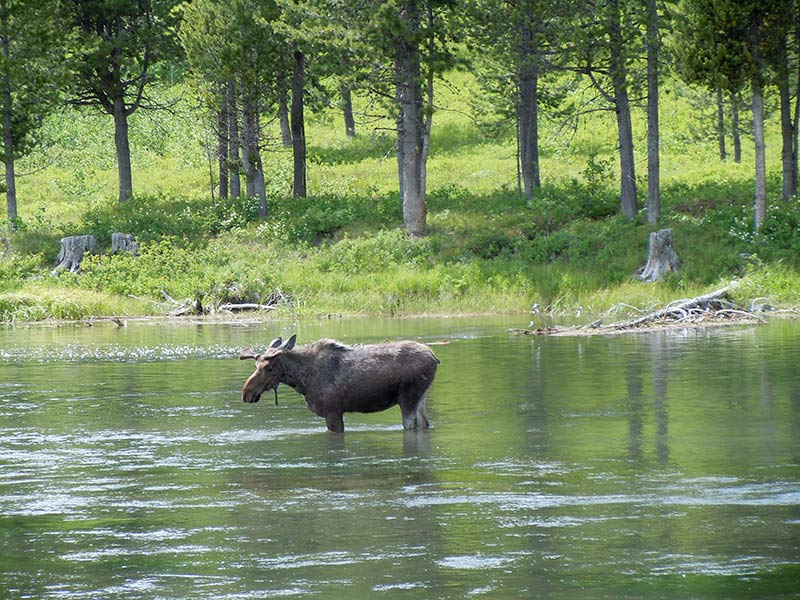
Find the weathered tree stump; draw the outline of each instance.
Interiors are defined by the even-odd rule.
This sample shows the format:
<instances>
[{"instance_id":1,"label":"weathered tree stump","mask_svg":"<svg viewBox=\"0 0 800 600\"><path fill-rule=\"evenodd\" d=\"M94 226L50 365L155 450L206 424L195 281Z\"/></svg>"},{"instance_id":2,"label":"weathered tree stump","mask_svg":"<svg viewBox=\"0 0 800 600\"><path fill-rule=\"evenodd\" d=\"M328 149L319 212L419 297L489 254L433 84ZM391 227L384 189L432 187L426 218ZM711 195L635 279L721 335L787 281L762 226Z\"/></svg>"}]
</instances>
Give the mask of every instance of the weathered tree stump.
<instances>
[{"instance_id":1,"label":"weathered tree stump","mask_svg":"<svg viewBox=\"0 0 800 600\"><path fill-rule=\"evenodd\" d=\"M124 252L132 254L134 256L138 255L139 246L135 241L134 235L130 234L115 232L117 233L112 233L112 243L111 254L123 253Z\"/></svg>"},{"instance_id":2,"label":"weathered tree stump","mask_svg":"<svg viewBox=\"0 0 800 600\"><path fill-rule=\"evenodd\" d=\"M679 265L679 260L673 248L672 229L663 229L650 234L649 243L648 259L646 264L638 275L639 280L650 282L654 282L663 279L668 273L677 272Z\"/></svg>"},{"instance_id":3,"label":"weathered tree stump","mask_svg":"<svg viewBox=\"0 0 800 600\"><path fill-rule=\"evenodd\" d=\"M62 270L67 270L70 272L75 272L79 270L83 258L86 252L94 252L97 247L96 238L92 235L79 235L62 238L60 241L61 246L56 267L53 269L52 274L56 274Z\"/></svg>"}]
</instances>

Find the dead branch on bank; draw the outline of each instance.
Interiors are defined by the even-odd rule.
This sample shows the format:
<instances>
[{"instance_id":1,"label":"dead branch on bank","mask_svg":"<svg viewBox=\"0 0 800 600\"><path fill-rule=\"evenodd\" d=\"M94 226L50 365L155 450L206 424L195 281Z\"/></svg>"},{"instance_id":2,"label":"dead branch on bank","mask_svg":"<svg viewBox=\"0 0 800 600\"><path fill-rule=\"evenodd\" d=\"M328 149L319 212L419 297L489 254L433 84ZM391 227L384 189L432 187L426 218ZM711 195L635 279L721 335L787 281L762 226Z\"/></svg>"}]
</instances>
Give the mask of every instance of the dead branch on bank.
<instances>
[{"instance_id":1,"label":"dead branch on bank","mask_svg":"<svg viewBox=\"0 0 800 600\"><path fill-rule=\"evenodd\" d=\"M725 298L733 284L714 291L694 298L673 302L662 308L648 313L634 319L611 324L603 328L611 330L628 330L659 325L682 324L696 324L704 321L732 319L764 321L764 317L746 309L741 308Z\"/></svg>"},{"instance_id":2,"label":"dead branch on bank","mask_svg":"<svg viewBox=\"0 0 800 600\"><path fill-rule=\"evenodd\" d=\"M513 333L528 335L579 335L612 334L639 331L648 331L673 327L766 322L765 317L760 313L773 310L768 304L752 303L749 309L740 307L728 299L727 295L735 283L709 293L693 298L671 302L662 308L650 311L635 318L605 325L599 319L583 326L566 328L556 327L545 327L533 329L512 329Z\"/></svg>"}]
</instances>

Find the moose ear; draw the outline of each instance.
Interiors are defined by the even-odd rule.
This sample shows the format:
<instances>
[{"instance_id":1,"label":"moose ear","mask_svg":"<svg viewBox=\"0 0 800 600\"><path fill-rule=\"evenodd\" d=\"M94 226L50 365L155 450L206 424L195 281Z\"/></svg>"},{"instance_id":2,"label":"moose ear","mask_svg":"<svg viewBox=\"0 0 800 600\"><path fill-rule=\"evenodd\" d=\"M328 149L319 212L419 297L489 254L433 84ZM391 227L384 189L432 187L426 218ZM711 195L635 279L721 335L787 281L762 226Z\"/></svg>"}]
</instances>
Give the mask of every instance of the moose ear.
<instances>
[{"instance_id":1,"label":"moose ear","mask_svg":"<svg viewBox=\"0 0 800 600\"><path fill-rule=\"evenodd\" d=\"M281 337L277 337L269 344L268 348L276 348L280 347L282 343L282 339Z\"/></svg>"},{"instance_id":2,"label":"moose ear","mask_svg":"<svg viewBox=\"0 0 800 600\"><path fill-rule=\"evenodd\" d=\"M256 361L261 355L249 348L242 351L239 356L240 360L256 359Z\"/></svg>"},{"instance_id":3,"label":"moose ear","mask_svg":"<svg viewBox=\"0 0 800 600\"><path fill-rule=\"evenodd\" d=\"M290 350L295 346L296 340L296 334L290 337L287 341L280 346L280 350L282 351L286 351Z\"/></svg>"}]
</instances>

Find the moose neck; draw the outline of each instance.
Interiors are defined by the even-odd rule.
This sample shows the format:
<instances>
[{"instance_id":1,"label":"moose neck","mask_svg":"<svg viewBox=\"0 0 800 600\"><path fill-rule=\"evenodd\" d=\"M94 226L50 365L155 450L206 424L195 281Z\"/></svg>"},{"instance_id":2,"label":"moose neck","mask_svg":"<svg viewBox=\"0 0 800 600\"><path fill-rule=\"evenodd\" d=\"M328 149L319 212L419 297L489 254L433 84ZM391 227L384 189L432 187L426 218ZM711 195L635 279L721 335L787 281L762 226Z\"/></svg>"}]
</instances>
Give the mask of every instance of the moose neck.
<instances>
[{"instance_id":1,"label":"moose neck","mask_svg":"<svg viewBox=\"0 0 800 600\"><path fill-rule=\"evenodd\" d=\"M310 365L313 358L301 352L294 351L292 352L284 352L281 358L283 369L283 374L281 382L291 387L304 396L307 391L307 377Z\"/></svg>"}]
</instances>

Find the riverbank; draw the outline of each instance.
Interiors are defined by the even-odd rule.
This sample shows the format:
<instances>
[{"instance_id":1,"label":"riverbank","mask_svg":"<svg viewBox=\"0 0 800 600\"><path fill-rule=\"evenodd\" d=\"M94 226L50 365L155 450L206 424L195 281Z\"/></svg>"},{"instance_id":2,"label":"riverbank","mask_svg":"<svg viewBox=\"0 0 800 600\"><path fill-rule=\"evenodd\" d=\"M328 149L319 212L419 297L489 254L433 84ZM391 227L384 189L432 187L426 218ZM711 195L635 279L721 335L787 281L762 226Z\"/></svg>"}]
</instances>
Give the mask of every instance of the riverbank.
<instances>
[{"instance_id":1,"label":"riverbank","mask_svg":"<svg viewBox=\"0 0 800 600\"><path fill-rule=\"evenodd\" d=\"M743 281L733 300L742 307L759 298L778 308L800 306L800 202L781 202L779 153L768 154L769 211L759 234L753 233L752 174L746 149L742 164L719 160L710 139L684 130L694 112L679 95L671 99L669 130L683 133L664 142L660 221L650 226L643 209L633 221L620 216L612 130L604 115L596 115L567 143L552 123L542 123L542 186L528 202L517 193L514 180L516 148L513 135L488 135L458 111L437 113L428 171L427 234L412 242L402 227L402 205L396 189L396 163L386 158L393 147L391 135L376 133L345 142L335 136L328 117L309 122L310 197L297 199L286 195L292 152L279 149L269 155L270 184L269 216L259 218L256 200L214 198L207 189L208 165L197 161L203 149L165 142L188 139L192 120L172 120L154 132L151 122L134 120L131 127L140 134L163 136L167 154L152 154L153 145L138 149L136 196L122 205L114 200L114 175L99 146L64 144L64 168L49 166L22 180L19 191L21 216L14 231L0 225L0 323L116 316L124 318L166 316L179 310L210 315L236 304L267 305L266 318L324 318L328 316L387 316L477 314L528 314L534 306L553 317L597 318L615 307L633 306L629 313L704 294L735 278ZM646 263L649 234L659 228L671 228L680 269L655 285L634 280L634 273ZM79 273L52 274L62 236L94 235L99 249L84 259ZM104 122L82 113L79 118L61 120L56 127L82 140L90 130L100 139ZM140 248L137 256L110 253L113 232L133 234ZM779 123L769 122L770 148L778 148ZM464 106L465 97L453 98L453 106Z\"/></svg>"}]
</instances>

